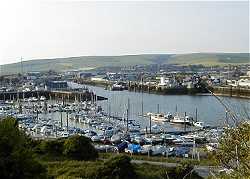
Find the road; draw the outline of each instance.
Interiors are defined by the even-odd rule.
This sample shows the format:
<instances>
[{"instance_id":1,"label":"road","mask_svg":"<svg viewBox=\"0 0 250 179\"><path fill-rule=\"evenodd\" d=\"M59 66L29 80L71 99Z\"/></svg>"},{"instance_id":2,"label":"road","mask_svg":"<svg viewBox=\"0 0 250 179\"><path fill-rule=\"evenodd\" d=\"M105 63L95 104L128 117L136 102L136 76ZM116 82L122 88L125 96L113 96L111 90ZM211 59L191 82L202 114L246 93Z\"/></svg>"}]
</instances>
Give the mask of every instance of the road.
<instances>
[{"instance_id":1,"label":"road","mask_svg":"<svg viewBox=\"0 0 250 179\"><path fill-rule=\"evenodd\" d=\"M218 172L221 168L222 167L208 166L201 166L197 165L194 167L194 171L196 171L201 177L208 178L206 177L211 176L211 172L214 173L218 173ZM152 165L156 165L166 167L175 167L179 165L178 163L174 163L160 162L151 161L143 160L132 160L131 163L137 164L141 164L146 163Z\"/></svg>"}]
</instances>

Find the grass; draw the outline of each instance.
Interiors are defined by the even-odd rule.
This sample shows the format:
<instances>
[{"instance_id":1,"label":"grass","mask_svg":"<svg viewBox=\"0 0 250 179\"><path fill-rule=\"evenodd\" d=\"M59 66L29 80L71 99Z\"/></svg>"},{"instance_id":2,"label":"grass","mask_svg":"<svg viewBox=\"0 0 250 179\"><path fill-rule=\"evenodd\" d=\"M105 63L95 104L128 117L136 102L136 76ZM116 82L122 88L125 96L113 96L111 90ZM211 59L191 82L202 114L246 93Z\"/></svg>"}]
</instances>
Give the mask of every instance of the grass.
<instances>
[{"instance_id":1,"label":"grass","mask_svg":"<svg viewBox=\"0 0 250 179\"><path fill-rule=\"evenodd\" d=\"M81 161L68 160L64 161L59 161L43 162L43 164L47 166L48 170L48 173L49 177L54 178L59 178L57 179L64 178L95 178L97 172L99 167L103 166L103 161ZM171 168L161 167L144 163L145 164L133 164L134 169L136 173L138 179L158 179L165 178L163 177L166 172L174 172L176 168ZM194 178L200 178L195 175L194 174Z\"/></svg>"},{"instance_id":2,"label":"grass","mask_svg":"<svg viewBox=\"0 0 250 179\"><path fill-rule=\"evenodd\" d=\"M70 160L66 160L64 161L60 161L44 162L45 166L46 164L48 168L48 174L50 177L61 178L91 178L98 167L101 166L102 162L100 161L78 161Z\"/></svg>"},{"instance_id":3,"label":"grass","mask_svg":"<svg viewBox=\"0 0 250 179\"><path fill-rule=\"evenodd\" d=\"M142 160L158 162L176 163L179 163L183 161L189 161L196 165L207 166L215 166L216 164L213 160L207 159L201 159L200 161L193 159L188 158L172 157L155 156L139 155L134 155L124 154L129 156L133 159L136 160ZM102 159L107 159L112 156L116 154L113 153L99 153L99 158Z\"/></svg>"},{"instance_id":4,"label":"grass","mask_svg":"<svg viewBox=\"0 0 250 179\"><path fill-rule=\"evenodd\" d=\"M48 162L44 164L48 166L48 173L51 178L94 178L96 174L97 173L95 173L98 168L102 166L102 162L98 161L67 161L61 162L56 161L52 162ZM137 178L152 179L162 178L161 175L164 170L163 168L159 168L158 166L154 166L146 164L142 164L140 165L133 165L137 174Z\"/></svg>"}]
</instances>

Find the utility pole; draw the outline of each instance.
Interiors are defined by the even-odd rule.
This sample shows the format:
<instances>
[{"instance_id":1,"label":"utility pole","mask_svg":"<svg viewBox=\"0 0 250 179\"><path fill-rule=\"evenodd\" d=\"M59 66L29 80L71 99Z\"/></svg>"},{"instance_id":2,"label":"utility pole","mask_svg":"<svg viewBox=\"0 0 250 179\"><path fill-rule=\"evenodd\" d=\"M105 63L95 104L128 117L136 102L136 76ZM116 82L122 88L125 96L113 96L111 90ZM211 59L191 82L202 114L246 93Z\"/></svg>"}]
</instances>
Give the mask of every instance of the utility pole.
<instances>
[{"instance_id":1,"label":"utility pole","mask_svg":"<svg viewBox=\"0 0 250 179\"><path fill-rule=\"evenodd\" d=\"M21 59L21 73L23 76L24 71L23 70L23 58L21 57L20 61Z\"/></svg>"}]
</instances>

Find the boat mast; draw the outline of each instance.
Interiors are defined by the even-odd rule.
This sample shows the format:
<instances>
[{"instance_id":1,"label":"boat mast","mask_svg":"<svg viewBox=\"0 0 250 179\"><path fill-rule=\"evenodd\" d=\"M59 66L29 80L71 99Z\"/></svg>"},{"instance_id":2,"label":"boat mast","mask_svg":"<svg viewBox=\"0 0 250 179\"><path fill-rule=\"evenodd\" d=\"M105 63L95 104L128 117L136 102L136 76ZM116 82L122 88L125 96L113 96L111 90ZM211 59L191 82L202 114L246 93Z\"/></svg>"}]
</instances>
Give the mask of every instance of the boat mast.
<instances>
[{"instance_id":1,"label":"boat mast","mask_svg":"<svg viewBox=\"0 0 250 179\"><path fill-rule=\"evenodd\" d=\"M143 118L144 111L144 107L143 104L144 106L143 101L143 76L141 79L142 88L141 91L142 102L141 100L141 114Z\"/></svg>"},{"instance_id":2,"label":"boat mast","mask_svg":"<svg viewBox=\"0 0 250 179\"><path fill-rule=\"evenodd\" d=\"M198 112L196 107L195 112L195 119L196 121L195 122L199 121L198 120Z\"/></svg>"},{"instance_id":3,"label":"boat mast","mask_svg":"<svg viewBox=\"0 0 250 179\"><path fill-rule=\"evenodd\" d=\"M186 133L186 111L184 114L184 130Z\"/></svg>"},{"instance_id":4,"label":"boat mast","mask_svg":"<svg viewBox=\"0 0 250 179\"><path fill-rule=\"evenodd\" d=\"M150 112L149 121L150 133L151 135L151 127L152 123L151 125L152 121L152 114Z\"/></svg>"},{"instance_id":5,"label":"boat mast","mask_svg":"<svg viewBox=\"0 0 250 179\"><path fill-rule=\"evenodd\" d=\"M129 129L127 128L129 128L128 125L129 116L130 108L130 101L128 97L128 102L127 106L128 104L127 109L127 115L126 128L127 133Z\"/></svg>"}]
</instances>

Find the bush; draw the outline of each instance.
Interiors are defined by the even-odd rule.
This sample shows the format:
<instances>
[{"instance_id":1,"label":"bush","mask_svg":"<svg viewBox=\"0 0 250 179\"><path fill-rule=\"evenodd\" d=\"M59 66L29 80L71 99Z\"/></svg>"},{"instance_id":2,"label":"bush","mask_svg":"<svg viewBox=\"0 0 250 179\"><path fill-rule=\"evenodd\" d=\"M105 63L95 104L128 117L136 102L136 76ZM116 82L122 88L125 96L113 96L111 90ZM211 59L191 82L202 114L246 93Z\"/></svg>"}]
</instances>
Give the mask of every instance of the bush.
<instances>
[{"instance_id":1,"label":"bush","mask_svg":"<svg viewBox=\"0 0 250 179\"><path fill-rule=\"evenodd\" d=\"M136 178L136 175L133 167L130 161L131 161L130 157L129 157L125 155L117 155L117 156L110 158L108 161L104 162L103 166L99 168L97 176L98 179L100 178L107 179L113 178L126 179L131 179Z\"/></svg>"},{"instance_id":2,"label":"bush","mask_svg":"<svg viewBox=\"0 0 250 179\"><path fill-rule=\"evenodd\" d=\"M219 143L219 147L216 153L216 158L219 163L228 169L230 169L233 171L231 175L231 177L238 178L250 178L250 154L249 150L250 142L250 122L240 122L236 127L224 129L224 133L220 139Z\"/></svg>"},{"instance_id":3,"label":"bush","mask_svg":"<svg viewBox=\"0 0 250 179\"><path fill-rule=\"evenodd\" d=\"M46 169L37 161L35 159L29 145L29 140L25 133L19 130L17 121L12 118L8 118L0 121L0 174L1 178L6 178L4 179L13 178L46 178Z\"/></svg>"},{"instance_id":4,"label":"bush","mask_svg":"<svg viewBox=\"0 0 250 179\"><path fill-rule=\"evenodd\" d=\"M64 145L63 154L67 157L71 159L78 160L92 160L97 158L98 157L98 153L95 149L91 143L91 141L87 138L83 136L81 136L75 135L65 140Z\"/></svg>"},{"instance_id":5,"label":"bush","mask_svg":"<svg viewBox=\"0 0 250 179\"><path fill-rule=\"evenodd\" d=\"M51 140L45 141L47 140L42 141L40 145L40 150L41 148L42 153L47 154L59 156L63 154L63 149L65 140L63 139L57 139L55 140Z\"/></svg>"},{"instance_id":6,"label":"bush","mask_svg":"<svg viewBox=\"0 0 250 179\"><path fill-rule=\"evenodd\" d=\"M175 168L169 168L167 172L167 174L169 178L178 179L188 178L197 179L201 179L203 178L199 176L194 170L194 163L192 161L182 160L184 161L180 162L180 165Z\"/></svg>"}]
</instances>

